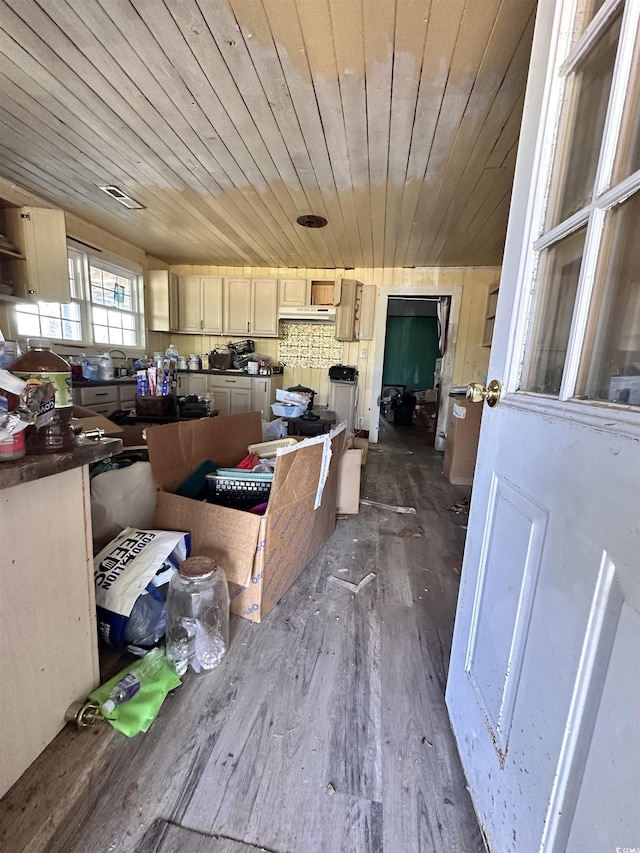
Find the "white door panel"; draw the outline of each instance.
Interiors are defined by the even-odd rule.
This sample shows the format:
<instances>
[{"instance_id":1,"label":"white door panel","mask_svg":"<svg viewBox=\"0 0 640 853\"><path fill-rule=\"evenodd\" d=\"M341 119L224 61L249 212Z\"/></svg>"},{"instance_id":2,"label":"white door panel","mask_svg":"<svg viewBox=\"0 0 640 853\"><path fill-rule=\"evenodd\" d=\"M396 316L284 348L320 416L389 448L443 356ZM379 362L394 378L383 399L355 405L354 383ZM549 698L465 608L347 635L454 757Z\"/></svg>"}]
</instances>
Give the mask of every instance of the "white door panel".
<instances>
[{"instance_id":1,"label":"white door panel","mask_svg":"<svg viewBox=\"0 0 640 853\"><path fill-rule=\"evenodd\" d=\"M483 414L447 689L447 705L477 813L493 853L557 853L640 848L640 571L640 401L633 397L640 358L640 297L638 293L636 236L640 215L639 62L640 2L598 4L540 0L489 372L506 385L501 401ZM625 156L632 166L615 172ZM574 16L586 13L583 23L574 27ZM626 396L611 393L620 384Z\"/></svg>"}]
</instances>

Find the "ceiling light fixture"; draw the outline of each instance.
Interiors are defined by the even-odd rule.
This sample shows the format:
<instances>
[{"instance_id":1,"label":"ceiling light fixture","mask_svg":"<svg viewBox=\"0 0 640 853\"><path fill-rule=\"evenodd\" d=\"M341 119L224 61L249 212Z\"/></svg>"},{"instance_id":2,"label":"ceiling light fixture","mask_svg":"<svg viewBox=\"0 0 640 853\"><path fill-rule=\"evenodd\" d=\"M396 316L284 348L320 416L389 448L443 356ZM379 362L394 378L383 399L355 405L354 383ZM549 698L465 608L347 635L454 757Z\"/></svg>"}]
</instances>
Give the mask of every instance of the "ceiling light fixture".
<instances>
[{"instance_id":1,"label":"ceiling light fixture","mask_svg":"<svg viewBox=\"0 0 640 853\"><path fill-rule=\"evenodd\" d=\"M112 185L106 185L104 186L99 186L100 189L129 209L146 209L145 206L134 200L116 186Z\"/></svg>"},{"instance_id":2,"label":"ceiling light fixture","mask_svg":"<svg viewBox=\"0 0 640 853\"><path fill-rule=\"evenodd\" d=\"M302 215L297 218L297 223L302 226L308 228L321 228L327 226L327 219L317 215L309 214Z\"/></svg>"}]
</instances>

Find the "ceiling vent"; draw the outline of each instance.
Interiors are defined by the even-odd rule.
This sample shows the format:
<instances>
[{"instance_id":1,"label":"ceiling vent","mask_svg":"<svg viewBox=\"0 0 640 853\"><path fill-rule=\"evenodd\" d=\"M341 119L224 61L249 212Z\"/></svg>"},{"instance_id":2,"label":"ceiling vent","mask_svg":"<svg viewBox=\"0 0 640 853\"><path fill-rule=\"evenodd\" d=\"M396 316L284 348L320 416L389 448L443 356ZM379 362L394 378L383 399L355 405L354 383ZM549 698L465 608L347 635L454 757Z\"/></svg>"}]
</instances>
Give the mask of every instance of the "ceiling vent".
<instances>
[{"instance_id":1,"label":"ceiling vent","mask_svg":"<svg viewBox=\"0 0 640 853\"><path fill-rule=\"evenodd\" d=\"M317 215L309 214L303 215L297 218L297 223L302 226L308 228L321 228L327 226L327 219Z\"/></svg>"},{"instance_id":2,"label":"ceiling vent","mask_svg":"<svg viewBox=\"0 0 640 853\"><path fill-rule=\"evenodd\" d=\"M122 204L129 209L146 209L145 206L134 200L116 186L112 185L107 185L98 187L114 199Z\"/></svg>"}]
</instances>

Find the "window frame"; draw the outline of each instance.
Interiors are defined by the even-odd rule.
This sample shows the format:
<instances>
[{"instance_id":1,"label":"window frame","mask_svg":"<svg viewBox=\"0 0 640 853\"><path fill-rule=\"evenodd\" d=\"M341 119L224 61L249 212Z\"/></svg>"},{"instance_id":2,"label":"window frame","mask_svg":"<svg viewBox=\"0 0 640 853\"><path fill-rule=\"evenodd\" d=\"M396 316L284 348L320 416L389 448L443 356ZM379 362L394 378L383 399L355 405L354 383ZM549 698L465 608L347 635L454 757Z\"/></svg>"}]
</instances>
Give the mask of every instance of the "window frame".
<instances>
[{"instance_id":1,"label":"window frame","mask_svg":"<svg viewBox=\"0 0 640 853\"><path fill-rule=\"evenodd\" d=\"M122 349L125 353L133 355L144 352L146 344L146 328L144 304L143 269L138 264L108 253L98 255L95 250L69 239L67 243L67 258L73 264L75 273L71 302L76 303L79 307L81 334L81 339L60 338L53 336L48 336L57 347L70 347L99 349L105 347ZM103 307L92 301L90 274L90 266L132 279L134 311L125 313L134 315L136 341L135 345L103 342L96 341L94 333L93 307ZM16 337L23 338L30 337L19 330L18 310L23 307L22 303L16 303L13 320ZM40 303L29 303L38 306Z\"/></svg>"}]
</instances>

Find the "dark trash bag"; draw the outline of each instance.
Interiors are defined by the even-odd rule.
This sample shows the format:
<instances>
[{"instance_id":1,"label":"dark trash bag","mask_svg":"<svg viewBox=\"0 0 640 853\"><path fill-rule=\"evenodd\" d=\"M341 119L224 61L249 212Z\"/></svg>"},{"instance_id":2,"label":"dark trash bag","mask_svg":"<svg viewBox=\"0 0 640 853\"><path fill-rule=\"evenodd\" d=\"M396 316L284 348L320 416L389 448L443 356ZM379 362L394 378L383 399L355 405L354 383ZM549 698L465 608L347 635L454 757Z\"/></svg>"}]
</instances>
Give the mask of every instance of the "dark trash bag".
<instances>
[{"instance_id":1,"label":"dark trash bag","mask_svg":"<svg viewBox=\"0 0 640 853\"><path fill-rule=\"evenodd\" d=\"M413 425L413 414L416 407L417 397L412 393L408 391L402 395L400 400L395 399L394 416L394 424L398 426L409 426Z\"/></svg>"}]
</instances>

